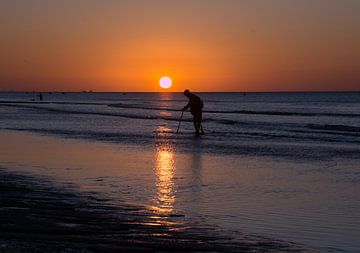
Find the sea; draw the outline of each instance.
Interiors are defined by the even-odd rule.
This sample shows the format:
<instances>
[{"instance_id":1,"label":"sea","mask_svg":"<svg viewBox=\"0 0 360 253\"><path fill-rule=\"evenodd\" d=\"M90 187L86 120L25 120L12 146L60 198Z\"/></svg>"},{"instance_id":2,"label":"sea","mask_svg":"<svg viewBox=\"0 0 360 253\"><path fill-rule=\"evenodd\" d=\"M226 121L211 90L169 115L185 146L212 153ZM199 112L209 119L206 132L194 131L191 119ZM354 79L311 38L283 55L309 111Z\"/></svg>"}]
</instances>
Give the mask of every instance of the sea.
<instances>
[{"instance_id":1,"label":"sea","mask_svg":"<svg viewBox=\"0 0 360 253\"><path fill-rule=\"evenodd\" d=\"M43 100L39 100L39 92L2 92L0 96L0 132L8 134L7 145L15 147L20 135L27 140L27 148L20 157L1 150L0 167L56 177L60 180L80 185L81 189L101 192L108 198L146 207L159 214L170 214L178 222L210 227L222 234L234 237L245 234L255 235L282 240L329 252L360 252L360 92L333 92L213 93L196 93L203 101L203 135L195 136L190 111L183 114L181 110L187 103L187 98L181 93L137 93L125 92L109 93L87 92L74 93L64 92L42 92ZM32 148L47 150L55 145L66 145L67 151L57 149L56 154L26 156ZM47 138L46 145L36 138Z\"/></svg>"}]
</instances>

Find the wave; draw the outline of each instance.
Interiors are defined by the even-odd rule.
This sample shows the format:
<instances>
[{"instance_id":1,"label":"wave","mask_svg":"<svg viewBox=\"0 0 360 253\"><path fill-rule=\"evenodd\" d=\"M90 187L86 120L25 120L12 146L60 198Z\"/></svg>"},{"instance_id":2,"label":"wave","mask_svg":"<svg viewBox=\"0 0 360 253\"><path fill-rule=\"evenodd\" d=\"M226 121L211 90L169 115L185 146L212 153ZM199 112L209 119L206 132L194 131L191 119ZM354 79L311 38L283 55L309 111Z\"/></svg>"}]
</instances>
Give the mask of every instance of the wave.
<instances>
[{"instance_id":1,"label":"wave","mask_svg":"<svg viewBox=\"0 0 360 253\"><path fill-rule=\"evenodd\" d=\"M107 116L116 117L120 117L133 119L154 120L179 121L179 117L164 116L158 115L145 115L125 113L113 112L100 112L82 111L68 110L55 108L35 106L19 104L1 104L0 102L0 106L4 106L22 108L29 109L46 111L54 113L74 114L89 115ZM216 122L222 124L232 125L237 124L241 122L235 120L219 119L208 118L203 120L206 122ZM183 118L182 121L191 122L193 120Z\"/></svg>"},{"instance_id":2,"label":"wave","mask_svg":"<svg viewBox=\"0 0 360 253\"><path fill-rule=\"evenodd\" d=\"M299 136L303 138L301 134L321 134L329 136L330 135L334 136L337 135L341 136L360 137L360 127L349 126L345 125L327 125L307 124L291 123L251 121L215 118L206 117L204 120L205 123L211 122L222 125L237 126L242 128L235 132L223 132L222 134L226 135L229 133L234 135L246 133L243 131L250 128L253 132L248 132L248 135L258 135L267 138L271 137L273 135L279 138L285 133L283 137L292 138ZM93 115L109 117L119 117L132 119L149 120L160 120L178 122L179 118L178 117L157 115L145 115L125 113L109 112L101 112L81 111L69 110L54 108L17 104L6 104L2 106L14 107L44 111L52 113L86 115ZM184 118L183 122L191 122L191 118ZM276 134L273 133L269 135L265 132L275 132L273 131L279 132ZM316 139L316 137L311 137L311 139ZM311 131L305 130L307 129L311 129ZM222 133L218 131L217 133ZM254 133L255 131L259 133Z\"/></svg>"},{"instance_id":3,"label":"wave","mask_svg":"<svg viewBox=\"0 0 360 253\"><path fill-rule=\"evenodd\" d=\"M261 115L284 116L306 116L310 117L319 116L327 116L350 117L360 117L360 114L348 113L323 113L317 112L319 113L311 112L297 112L275 111L263 111L241 110L230 110L226 111L222 110L206 110L206 109L202 112L206 113L215 114L246 114ZM119 104L111 104L107 106L114 107L132 109L156 110L161 111L170 111L174 112L181 111L180 109L176 109L165 107L152 107L139 105Z\"/></svg>"},{"instance_id":4,"label":"wave","mask_svg":"<svg viewBox=\"0 0 360 253\"><path fill-rule=\"evenodd\" d=\"M11 101L3 100L5 101L0 101L0 104L52 104L69 105L108 105L104 103L92 102L60 102L42 101Z\"/></svg>"},{"instance_id":5,"label":"wave","mask_svg":"<svg viewBox=\"0 0 360 253\"><path fill-rule=\"evenodd\" d=\"M339 140L339 143L326 143L324 137L320 143L319 138L315 137L306 139L300 136L298 136L292 139L291 136L261 133L240 133L208 132L203 136L199 138L190 133L182 133L178 134L174 131L161 132L157 131L142 133L130 133L106 132L82 130L32 128L24 128L11 127L0 129L7 130L32 132L42 134L58 136L63 138L84 139L132 145L139 145L143 147L147 147L154 148L159 145L173 145L176 150L194 153L202 152L203 153L238 155L263 156L272 156L285 157L293 159L331 159L335 157L342 157L357 158L360 151L359 141L355 144L350 142L345 144L354 144L344 146L343 140ZM336 140L328 139L331 142Z\"/></svg>"},{"instance_id":6,"label":"wave","mask_svg":"<svg viewBox=\"0 0 360 253\"><path fill-rule=\"evenodd\" d=\"M90 115L109 116L116 117L120 117L136 119L156 119L175 120L179 120L177 119L168 118L164 116L146 116L130 114L105 112L98 112L82 111L68 110L60 109L45 107L23 105L11 104L4 104L6 105L1 105L4 106L15 107L29 109L39 110L46 111L54 113L75 114Z\"/></svg>"},{"instance_id":7,"label":"wave","mask_svg":"<svg viewBox=\"0 0 360 253\"><path fill-rule=\"evenodd\" d=\"M320 130L337 131L348 132L352 132L359 133L360 136L360 127L351 126L343 125L330 125L326 124L324 125L310 124L309 123L308 128L313 129Z\"/></svg>"},{"instance_id":8,"label":"wave","mask_svg":"<svg viewBox=\"0 0 360 253\"><path fill-rule=\"evenodd\" d=\"M206 110L206 109L202 111L207 114L228 114L251 115L258 115L281 116L292 116L315 117L319 116L336 117L360 117L360 114L354 113L338 113L316 112L302 112L280 111L265 111L243 110ZM35 102L13 101L0 101L0 105L7 106L16 106L17 104L22 105L28 104L45 105L55 104L64 105L90 105L107 106L115 108L132 109L136 109L152 111L161 111L180 112L182 109L178 109L166 107L162 107L146 106L135 104L124 104L120 103L114 104L110 104L94 102L41 102L33 101ZM107 113L102 113L105 115L115 116L118 115L120 116L125 114ZM224 124L232 124L227 122ZM56 109L50 108L55 111ZM30 108L32 106L26 106ZM70 110L65 112L71 112Z\"/></svg>"}]
</instances>

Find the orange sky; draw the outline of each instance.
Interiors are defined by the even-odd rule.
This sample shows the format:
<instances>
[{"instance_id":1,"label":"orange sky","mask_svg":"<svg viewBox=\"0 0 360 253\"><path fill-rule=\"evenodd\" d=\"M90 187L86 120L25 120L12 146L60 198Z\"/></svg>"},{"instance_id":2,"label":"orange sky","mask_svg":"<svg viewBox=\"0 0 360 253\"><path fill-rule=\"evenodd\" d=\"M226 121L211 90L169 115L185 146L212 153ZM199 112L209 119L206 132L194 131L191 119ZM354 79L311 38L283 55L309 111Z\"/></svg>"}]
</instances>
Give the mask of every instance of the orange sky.
<instances>
[{"instance_id":1,"label":"orange sky","mask_svg":"<svg viewBox=\"0 0 360 253\"><path fill-rule=\"evenodd\" d=\"M175 83L169 91L180 91L186 88L197 91L263 91L360 90L360 0L300 0L296 1L278 0L263 1L259 0L187 0L177 1L165 0L71 1L35 0L0 1L0 90L52 90L79 91L83 90L106 91L159 91L158 80L162 75L169 75Z\"/></svg>"}]
</instances>

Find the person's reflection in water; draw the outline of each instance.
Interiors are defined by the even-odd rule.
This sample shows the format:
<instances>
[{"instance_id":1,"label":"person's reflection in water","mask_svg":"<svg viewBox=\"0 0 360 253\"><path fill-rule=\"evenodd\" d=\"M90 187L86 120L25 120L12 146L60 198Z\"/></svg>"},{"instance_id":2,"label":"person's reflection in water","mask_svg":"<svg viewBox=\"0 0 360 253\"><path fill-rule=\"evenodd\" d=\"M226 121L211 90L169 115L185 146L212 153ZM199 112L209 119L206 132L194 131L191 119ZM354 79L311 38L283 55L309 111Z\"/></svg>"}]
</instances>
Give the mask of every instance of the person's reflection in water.
<instances>
[{"instance_id":1,"label":"person's reflection in water","mask_svg":"<svg viewBox=\"0 0 360 253\"><path fill-rule=\"evenodd\" d=\"M191 211L194 212L198 212L199 206L198 204L202 202L202 196L201 192L203 183L202 182L202 152L201 147L202 143L201 139L194 139L192 142L192 149L191 156L192 160L191 167L191 176L192 176L190 181L191 193Z\"/></svg>"}]
</instances>

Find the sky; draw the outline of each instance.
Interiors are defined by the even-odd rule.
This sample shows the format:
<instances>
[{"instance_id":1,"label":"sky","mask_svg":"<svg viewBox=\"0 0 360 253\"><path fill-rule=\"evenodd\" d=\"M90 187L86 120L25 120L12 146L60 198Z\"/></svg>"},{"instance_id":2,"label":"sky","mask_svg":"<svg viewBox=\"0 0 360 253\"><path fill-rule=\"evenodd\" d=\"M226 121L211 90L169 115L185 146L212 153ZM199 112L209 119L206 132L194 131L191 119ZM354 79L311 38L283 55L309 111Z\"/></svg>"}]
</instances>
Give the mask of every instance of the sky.
<instances>
[{"instance_id":1,"label":"sky","mask_svg":"<svg viewBox=\"0 0 360 253\"><path fill-rule=\"evenodd\" d=\"M115 1L75 0L10 0L0 2L0 91L80 91L84 90L103 91L161 91L158 82L161 76L172 77L173 85L168 91L181 91L186 88L197 91L360 91L360 1L356 0L162 0L119 0Z\"/></svg>"}]
</instances>

